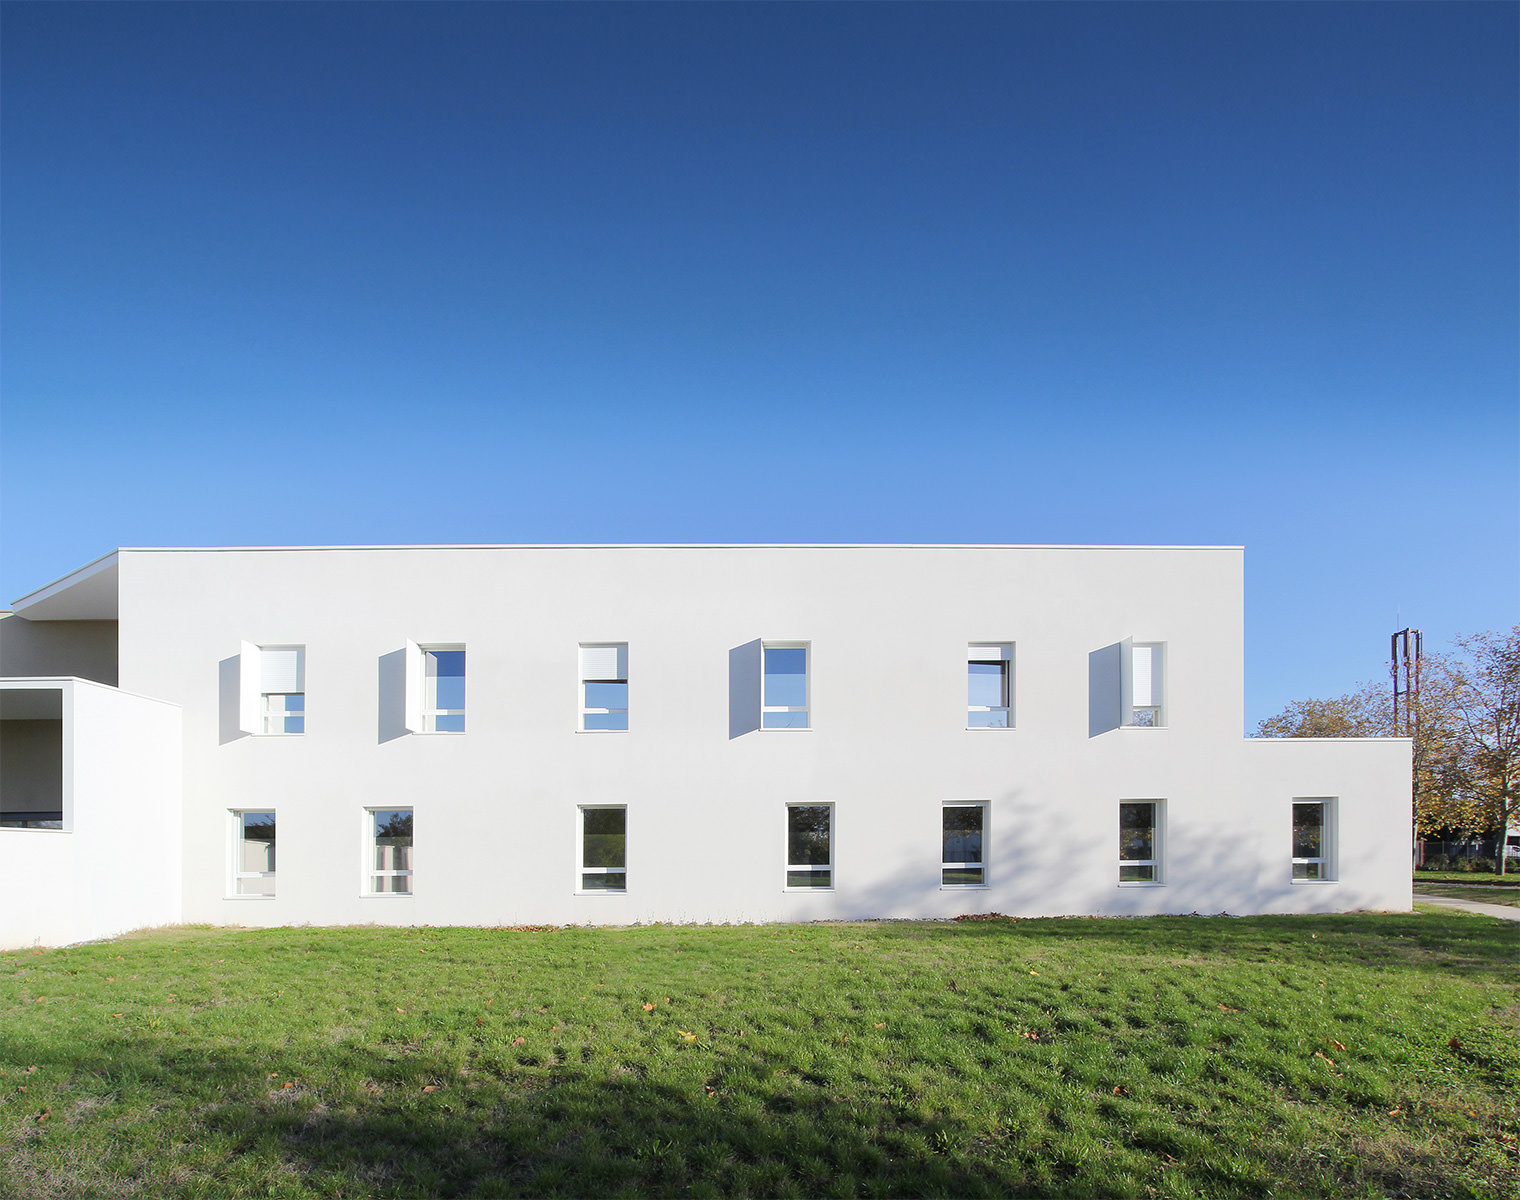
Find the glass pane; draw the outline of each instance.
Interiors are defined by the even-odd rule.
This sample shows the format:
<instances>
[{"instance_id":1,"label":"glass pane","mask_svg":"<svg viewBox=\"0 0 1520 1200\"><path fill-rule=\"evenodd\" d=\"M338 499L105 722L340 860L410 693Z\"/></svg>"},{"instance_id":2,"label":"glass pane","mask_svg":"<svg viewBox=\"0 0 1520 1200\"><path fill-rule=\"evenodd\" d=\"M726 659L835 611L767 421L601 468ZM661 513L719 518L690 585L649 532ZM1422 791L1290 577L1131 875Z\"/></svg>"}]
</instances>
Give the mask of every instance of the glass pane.
<instances>
[{"instance_id":1,"label":"glass pane","mask_svg":"<svg viewBox=\"0 0 1520 1200\"><path fill-rule=\"evenodd\" d=\"M977 867L969 868L944 868L942 881L945 886L978 886L984 883L984 873L982 868Z\"/></svg>"},{"instance_id":2,"label":"glass pane","mask_svg":"<svg viewBox=\"0 0 1520 1200\"><path fill-rule=\"evenodd\" d=\"M398 893L410 894L412 890L410 876L373 876L372 881L372 892L381 894Z\"/></svg>"},{"instance_id":3,"label":"glass pane","mask_svg":"<svg viewBox=\"0 0 1520 1200\"><path fill-rule=\"evenodd\" d=\"M628 705L628 684L624 682L599 682L589 681L584 684L584 700L583 707L589 709L626 709Z\"/></svg>"},{"instance_id":4,"label":"glass pane","mask_svg":"<svg viewBox=\"0 0 1520 1200\"><path fill-rule=\"evenodd\" d=\"M942 863L980 863L982 858L983 809L979 806L946 806L943 810L943 842Z\"/></svg>"},{"instance_id":5,"label":"glass pane","mask_svg":"<svg viewBox=\"0 0 1520 1200\"><path fill-rule=\"evenodd\" d=\"M807 649L778 647L764 649L764 706L806 706L806 665Z\"/></svg>"},{"instance_id":6,"label":"glass pane","mask_svg":"<svg viewBox=\"0 0 1520 1200\"><path fill-rule=\"evenodd\" d=\"M1008 719L1006 709L995 709L991 710L972 710L968 712L967 722L968 728L1008 728Z\"/></svg>"},{"instance_id":7,"label":"glass pane","mask_svg":"<svg viewBox=\"0 0 1520 1200\"><path fill-rule=\"evenodd\" d=\"M589 808L583 810L583 865L587 867L621 868L626 866L626 810L621 808Z\"/></svg>"},{"instance_id":8,"label":"glass pane","mask_svg":"<svg viewBox=\"0 0 1520 1200\"><path fill-rule=\"evenodd\" d=\"M1158 723L1158 710L1154 708L1134 708L1132 715L1132 724L1136 727L1156 727Z\"/></svg>"},{"instance_id":9,"label":"glass pane","mask_svg":"<svg viewBox=\"0 0 1520 1200\"><path fill-rule=\"evenodd\" d=\"M1155 882L1155 868L1151 865L1121 865L1119 875L1120 882Z\"/></svg>"},{"instance_id":10,"label":"glass pane","mask_svg":"<svg viewBox=\"0 0 1520 1200\"><path fill-rule=\"evenodd\" d=\"M236 895L250 895L271 896L275 895L275 879L271 877L254 877L250 878L239 878L237 882Z\"/></svg>"},{"instance_id":11,"label":"glass pane","mask_svg":"<svg viewBox=\"0 0 1520 1200\"><path fill-rule=\"evenodd\" d=\"M588 730L628 730L628 715L626 711L608 713L586 713L584 719L584 728Z\"/></svg>"},{"instance_id":12,"label":"glass pane","mask_svg":"<svg viewBox=\"0 0 1520 1200\"><path fill-rule=\"evenodd\" d=\"M465 732L465 716L461 714L440 714L432 717L432 730L438 732Z\"/></svg>"},{"instance_id":13,"label":"glass pane","mask_svg":"<svg viewBox=\"0 0 1520 1200\"><path fill-rule=\"evenodd\" d=\"M1154 803L1126 803L1120 805L1120 860L1154 860Z\"/></svg>"},{"instance_id":14,"label":"glass pane","mask_svg":"<svg viewBox=\"0 0 1520 1200\"><path fill-rule=\"evenodd\" d=\"M1323 864L1316 862L1293 863L1293 879L1322 879Z\"/></svg>"},{"instance_id":15,"label":"glass pane","mask_svg":"<svg viewBox=\"0 0 1520 1200\"><path fill-rule=\"evenodd\" d=\"M589 891L605 890L610 891L626 891L626 872L609 872L607 873L583 873L582 878L582 891Z\"/></svg>"},{"instance_id":16,"label":"glass pane","mask_svg":"<svg viewBox=\"0 0 1520 1200\"><path fill-rule=\"evenodd\" d=\"M805 729L809 727L809 715L805 710L796 712L764 712L762 724L764 728L792 728Z\"/></svg>"},{"instance_id":17,"label":"glass pane","mask_svg":"<svg viewBox=\"0 0 1520 1200\"><path fill-rule=\"evenodd\" d=\"M297 714L295 715L288 715L283 718L283 733L304 733L304 715Z\"/></svg>"},{"instance_id":18,"label":"glass pane","mask_svg":"<svg viewBox=\"0 0 1520 1200\"><path fill-rule=\"evenodd\" d=\"M1293 825L1292 858L1323 858L1323 805L1319 803L1294 803L1293 808Z\"/></svg>"},{"instance_id":19,"label":"glass pane","mask_svg":"<svg viewBox=\"0 0 1520 1200\"><path fill-rule=\"evenodd\" d=\"M1007 707L1006 664L1002 662L989 663L969 662L968 667L968 705L980 707Z\"/></svg>"},{"instance_id":20,"label":"glass pane","mask_svg":"<svg viewBox=\"0 0 1520 1200\"><path fill-rule=\"evenodd\" d=\"M442 710L461 710L465 708L465 652L457 650L451 651L427 651L428 708Z\"/></svg>"},{"instance_id":21,"label":"glass pane","mask_svg":"<svg viewBox=\"0 0 1520 1200\"><path fill-rule=\"evenodd\" d=\"M826 806L790 806L788 810L788 866L827 866L830 862L830 827L831 809Z\"/></svg>"},{"instance_id":22,"label":"glass pane","mask_svg":"<svg viewBox=\"0 0 1520 1200\"><path fill-rule=\"evenodd\" d=\"M827 888L831 886L831 872L826 869L821 870L788 870L786 886L790 888L804 888L808 887Z\"/></svg>"},{"instance_id":23,"label":"glass pane","mask_svg":"<svg viewBox=\"0 0 1520 1200\"><path fill-rule=\"evenodd\" d=\"M284 703L284 710L287 712L304 712L304 693L295 693L291 694L287 694L283 697Z\"/></svg>"}]
</instances>

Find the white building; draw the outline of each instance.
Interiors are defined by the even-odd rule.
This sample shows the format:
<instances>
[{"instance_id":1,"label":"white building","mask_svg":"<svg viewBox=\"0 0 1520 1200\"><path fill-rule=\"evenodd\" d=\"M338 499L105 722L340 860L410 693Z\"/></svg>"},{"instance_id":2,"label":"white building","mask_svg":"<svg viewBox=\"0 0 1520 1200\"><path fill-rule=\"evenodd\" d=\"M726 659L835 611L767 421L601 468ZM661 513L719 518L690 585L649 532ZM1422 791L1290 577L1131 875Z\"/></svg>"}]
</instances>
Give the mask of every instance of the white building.
<instances>
[{"instance_id":1,"label":"white building","mask_svg":"<svg viewBox=\"0 0 1520 1200\"><path fill-rule=\"evenodd\" d=\"M1239 548L842 546L510 546L119 550L18 601L0 632L0 946L83 940L146 924L557 924L1006 915L1313 912L1410 908L1410 749L1404 739L1268 741L1243 737L1243 554Z\"/></svg>"}]
</instances>

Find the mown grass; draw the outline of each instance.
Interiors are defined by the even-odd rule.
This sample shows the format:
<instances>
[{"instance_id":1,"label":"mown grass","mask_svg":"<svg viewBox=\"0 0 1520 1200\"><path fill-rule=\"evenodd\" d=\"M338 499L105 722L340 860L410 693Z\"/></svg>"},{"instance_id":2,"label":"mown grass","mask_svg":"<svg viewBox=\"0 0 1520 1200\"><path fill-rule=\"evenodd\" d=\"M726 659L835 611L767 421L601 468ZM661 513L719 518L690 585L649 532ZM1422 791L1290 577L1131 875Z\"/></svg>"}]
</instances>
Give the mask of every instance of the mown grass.
<instances>
[{"instance_id":1,"label":"mown grass","mask_svg":"<svg viewBox=\"0 0 1520 1200\"><path fill-rule=\"evenodd\" d=\"M1433 914L1274 918L1178 918L503 931L462 929L165 930L66 950L0 954L0 1193L22 1196L720 1195L1515 1196L1520 1186L1517 925L1444 910Z\"/></svg>"},{"instance_id":2,"label":"mown grass","mask_svg":"<svg viewBox=\"0 0 1520 1200\"><path fill-rule=\"evenodd\" d=\"M1520 887L1520 870L1511 868L1503 877L1493 872L1467 871L1438 871L1416 870L1413 874L1414 884L1437 882L1456 883L1474 886L1505 886Z\"/></svg>"},{"instance_id":3,"label":"mown grass","mask_svg":"<svg viewBox=\"0 0 1520 1200\"><path fill-rule=\"evenodd\" d=\"M1474 901L1483 903L1513 906L1520 906L1520 885L1513 888L1440 883L1432 884L1417 882L1414 889L1414 896L1416 900L1422 897L1432 896Z\"/></svg>"}]
</instances>

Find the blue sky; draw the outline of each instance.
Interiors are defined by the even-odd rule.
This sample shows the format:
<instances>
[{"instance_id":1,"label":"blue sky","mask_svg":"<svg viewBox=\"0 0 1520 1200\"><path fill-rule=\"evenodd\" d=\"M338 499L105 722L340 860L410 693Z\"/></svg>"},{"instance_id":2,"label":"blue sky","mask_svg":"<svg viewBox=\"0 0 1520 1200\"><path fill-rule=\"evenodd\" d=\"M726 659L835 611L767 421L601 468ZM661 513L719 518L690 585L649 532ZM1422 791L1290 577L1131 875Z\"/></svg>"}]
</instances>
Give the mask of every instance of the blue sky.
<instances>
[{"instance_id":1,"label":"blue sky","mask_svg":"<svg viewBox=\"0 0 1520 1200\"><path fill-rule=\"evenodd\" d=\"M0 599L12 600L117 545L645 541L783 541L1245 544L1249 720L1298 697L1340 692L1381 670L1396 619L1436 642L1520 616L1520 417L1517 413L1518 9L1510 4L1195 5L10 5L5 6L0 102L3 361L0 378Z\"/></svg>"}]
</instances>

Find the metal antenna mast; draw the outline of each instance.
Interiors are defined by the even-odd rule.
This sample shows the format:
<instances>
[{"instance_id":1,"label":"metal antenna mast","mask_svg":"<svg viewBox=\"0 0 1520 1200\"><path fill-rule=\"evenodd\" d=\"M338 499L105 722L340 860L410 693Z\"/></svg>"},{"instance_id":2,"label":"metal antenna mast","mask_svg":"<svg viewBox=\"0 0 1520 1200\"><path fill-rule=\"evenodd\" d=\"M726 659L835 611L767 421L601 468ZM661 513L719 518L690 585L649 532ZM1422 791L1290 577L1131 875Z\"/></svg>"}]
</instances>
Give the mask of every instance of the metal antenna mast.
<instances>
[{"instance_id":1,"label":"metal antenna mast","mask_svg":"<svg viewBox=\"0 0 1520 1200\"><path fill-rule=\"evenodd\" d=\"M1395 736L1405 736L1414 739L1413 777L1417 789L1421 777L1420 744L1418 737L1420 674L1422 651L1422 633L1419 629L1406 628L1393 634L1391 640L1391 669L1393 685L1393 732ZM1419 836L1417 813L1412 834L1414 867L1423 865L1423 845Z\"/></svg>"}]
</instances>

